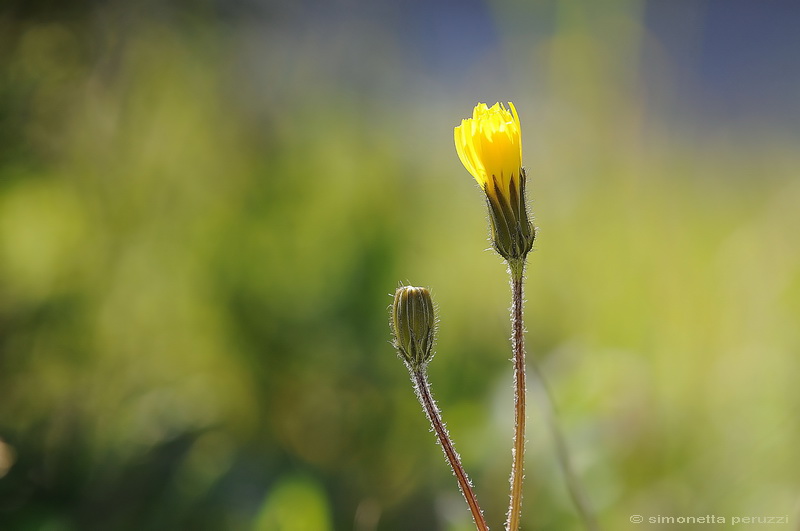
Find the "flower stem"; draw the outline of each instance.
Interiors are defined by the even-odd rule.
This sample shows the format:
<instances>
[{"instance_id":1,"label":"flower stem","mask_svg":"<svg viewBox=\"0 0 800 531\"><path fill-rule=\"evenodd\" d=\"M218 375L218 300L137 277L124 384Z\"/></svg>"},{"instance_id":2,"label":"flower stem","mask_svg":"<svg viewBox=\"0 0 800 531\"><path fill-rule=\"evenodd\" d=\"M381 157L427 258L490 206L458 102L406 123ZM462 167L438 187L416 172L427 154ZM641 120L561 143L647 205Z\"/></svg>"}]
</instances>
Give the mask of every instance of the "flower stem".
<instances>
[{"instance_id":1,"label":"flower stem","mask_svg":"<svg viewBox=\"0 0 800 531\"><path fill-rule=\"evenodd\" d=\"M506 526L507 531L517 531L520 524L525 443L526 401L526 367L524 345L523 302L523 286L525 265L524 260L510 263L512 294L512 341L514 356L515 416L515 427L511 484L511 498ZM532 365L534 378L539 384L541 406L544 410L549 430L555 446L559 465L565 478L567 488L586 529L590 531L598 531L600 527L592 510L584 489L572 465L566 441L558 423L558 416L552 394L542 373L534 361Z\"/></svg>"},{"instance_id":2,"label":"flower stem","mask_svg":"<svg viewBox=\"0 0 800 531\"><path fill-rule=\"evenodd\" d=\"M447 459L457 479L461 491L469 507L477 529L481 531L489 531L488 527L475 495L470 481L464 469L451 441L431 393L424 367L411 370L417 395L438 438Z\"/></svg>"},{"instance_id":3,"label":"flower stem","mask_svg":"<svg viewBox=\"0 0 800 531\"><path fill-rule=\"evenodd\" d=\"M510 482L510 503L507 518L506 531L518 531L520 523L524 470L526 411L526 383L523 314L523 283L525 262L522 260L510 262L509 269L511 276L512 298L512 340L514 371L514 421L515 427L512 452L512 468Z\"/></svg>"}]
</instances>

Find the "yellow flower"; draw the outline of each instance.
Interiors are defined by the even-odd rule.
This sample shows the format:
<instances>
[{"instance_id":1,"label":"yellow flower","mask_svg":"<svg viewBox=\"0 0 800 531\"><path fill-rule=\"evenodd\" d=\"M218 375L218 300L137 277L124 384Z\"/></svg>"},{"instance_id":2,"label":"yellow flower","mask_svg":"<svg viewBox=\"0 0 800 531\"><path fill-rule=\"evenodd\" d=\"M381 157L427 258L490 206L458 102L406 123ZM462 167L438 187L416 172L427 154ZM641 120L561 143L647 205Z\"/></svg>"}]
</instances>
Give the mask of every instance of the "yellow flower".
<instances>
[{"instance_id":1,"label":"yellow flower","mask_svg":"<svg viewBox=\"0 0 800 531\"><path fill-rule=\"evenodd\" d=\"M484 103L479 103L474 109L472 119L463 119L461 125L456 127L454 132L456 149L462 163L487 193L492 193L492 178L496 179L501 192L508 196L511 182L519 179L521 168L521 129L518 115L513 103L509 102L510 111L498 102L490 108Z\"/></svg>"},{"instance_id":2,"label":"yellow flower","mask_svg":"<svg viewBox=\"0 0 800 531\"><path fill-rule=\"evenodd\" d=\"M498 102L490 108L481 102L474 109L472 118L465 119L454 130L455 145L459 158L467 170L476 180L486 194L489 209L493 244L495 249L516 269L522 265L527 254L531 250L535 236L535 230L528 217L525 195L526 175L521 162L521 131L519 118L515 106L509 101L510 111Z\"/></svg>"}]
</instances>

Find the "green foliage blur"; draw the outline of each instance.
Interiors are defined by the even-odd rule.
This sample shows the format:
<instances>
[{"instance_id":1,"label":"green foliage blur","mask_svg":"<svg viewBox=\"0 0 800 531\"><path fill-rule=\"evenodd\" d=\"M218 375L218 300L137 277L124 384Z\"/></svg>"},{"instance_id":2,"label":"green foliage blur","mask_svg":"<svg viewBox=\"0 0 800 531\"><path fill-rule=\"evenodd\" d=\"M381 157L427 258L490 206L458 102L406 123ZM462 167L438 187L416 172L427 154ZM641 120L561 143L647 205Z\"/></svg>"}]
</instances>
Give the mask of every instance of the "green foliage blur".
<instances>
[{"instance_id":1,"label":"green foliage blur","mask_svg":"<svg viewBox=\"0 0 800 531\"><path fill-rule=\"evenodd\" d=\"M761 123L733 122L715 129L691 120L668 120L671 64L643 27L641 3L630 0L599 8L591 2L489 3L486 22L499 29L500 45L462 70L438 76L416 64L408 35L388 22L393 12L358 12L328 21L305 3L291 9L267 2L12 2L0 14L0 530L468 530L471 518L412 391L405 369L389 343L388 306L398 282L428 286L437 302L441 329L430 371L433 390L492 527L500 530L506 509L512 426L509 290L504 264L488 249L486 212L480 192L455 155L451 130L477 103L513 100L522 117L524 155L538 234L526 281L527 353L549 379L575 464L604 529L635 529L629 515L786 515L797 524L800 433L800 245L800 153L792 133ZM540 408L530 404L524 529L581 529L558 468ZM642 64L658 76L658 90L646 90Z\"/></svg>"}]
</instances>

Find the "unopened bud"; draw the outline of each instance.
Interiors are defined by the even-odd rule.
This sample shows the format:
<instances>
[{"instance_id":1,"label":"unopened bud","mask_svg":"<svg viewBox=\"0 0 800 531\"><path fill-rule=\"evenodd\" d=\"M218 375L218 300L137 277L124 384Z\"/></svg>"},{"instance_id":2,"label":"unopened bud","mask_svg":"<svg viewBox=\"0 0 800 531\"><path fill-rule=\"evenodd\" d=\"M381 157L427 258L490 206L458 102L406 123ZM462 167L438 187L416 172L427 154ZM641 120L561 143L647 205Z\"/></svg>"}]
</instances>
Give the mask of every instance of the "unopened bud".
<instances>
[{"instance_id":1,"label":"unopened bud","mask_svg":"<svg viewBox=\"0 0 800 531\"><path fill-rule=\"evenodd\" d=\"M417 369L422 367L428 362L432 355L435 330L435 320L434 307L429 290L425 288L409 286L402 286L396 290L392 308L391 323L394 339L394 345L402 357L412 369Z\"/></svg>"}]
</instances>

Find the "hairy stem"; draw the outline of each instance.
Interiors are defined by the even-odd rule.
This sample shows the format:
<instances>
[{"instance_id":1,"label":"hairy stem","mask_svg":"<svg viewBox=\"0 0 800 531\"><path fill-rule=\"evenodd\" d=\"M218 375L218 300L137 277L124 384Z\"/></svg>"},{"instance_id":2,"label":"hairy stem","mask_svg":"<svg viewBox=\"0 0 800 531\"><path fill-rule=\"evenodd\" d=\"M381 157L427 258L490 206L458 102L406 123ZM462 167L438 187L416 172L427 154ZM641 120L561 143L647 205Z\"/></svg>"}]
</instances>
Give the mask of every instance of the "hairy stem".
<instances>
[{"instance_id":1,"label":"hairy stem","mask_svg":"<svg viewBox=\"0 0 800 531\"><path fill-rule=\"evenodd\" d=\"M469 507L477 529L481 531L489 531L488 527L475 495L470 481L453 446L431 393L424 368L411 370L415 384L418 397L438 438L447 459L457 479L461 491Z\"/></svg>"},{"instance_id":2,"label":"hairy stem","mask_svg":"<svg viewBox=\"0 0 800 531\"><path fill-rule=\"evenodd\" d=\"M512 294L512 341L514 356L515 426L511 483L511 497L506 527L507 531L518 531L520 522L524 465L526 408L526 367L524 345L523 299L524 261L510 263ZM564 476L570 496L587 530L596 531L600 529L580 480L574 470L565 438L559 426L558 416L550 390L543 375L537 365L533 363L534 378L538 381L539 400L546 416L547 426L554 443L560 468Z\"/></svg>"},{"instance_id":3,"label":"hairy stem","mask_svg":"<svg viewBox=\"0 0 800 531\"><path fill-rule=\"evenodd\" d=\"M512 468L510 480L510 503L507 518L506 531L518 531L520 522L524 471L525 437L526 417L526 384L523 317L523 293L524 259L516 263L510 263L512 295L512 340L514 371L514 423L515 427L512 452Z\"/></svg>"}]
</instances>

